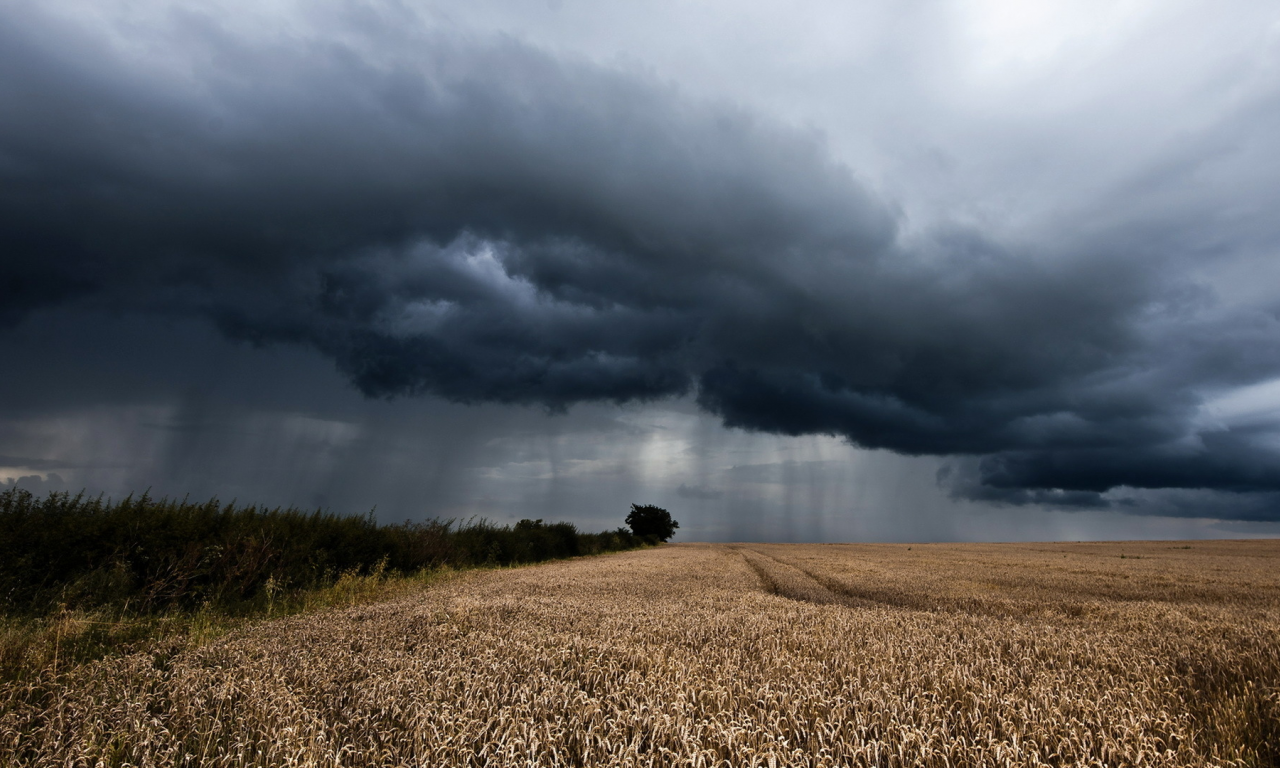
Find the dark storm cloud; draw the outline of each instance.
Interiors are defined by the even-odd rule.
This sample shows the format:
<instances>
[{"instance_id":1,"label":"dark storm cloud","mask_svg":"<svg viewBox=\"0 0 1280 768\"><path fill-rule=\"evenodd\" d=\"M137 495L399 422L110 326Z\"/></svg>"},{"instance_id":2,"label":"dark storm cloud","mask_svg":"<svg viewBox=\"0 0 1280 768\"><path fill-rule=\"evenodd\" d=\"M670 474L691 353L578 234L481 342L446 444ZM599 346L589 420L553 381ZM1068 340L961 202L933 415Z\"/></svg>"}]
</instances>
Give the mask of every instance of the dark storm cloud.
<instances>
[{"instance_id":1,"label":"dark storm cloud","mask_svg":"<svg viewBox=\"0 0 1280 768\"><path fill-rule=\"evenodd\" d=\"M514 40L415 33L389 10L363 18L364 38L245 40L199 14L173 13L169 31L183 55L171 68L147 66L115 44L12 5L0 20L0 323L15 324L40 307L77 298L103 306L208 317L233 339L315 347L370 397L431 394L462 402L538 403L557 410L577 402L648 400L689 393L730 426L787 434L825 433L908 454L967 454L985 457L957 488L969 496L1004 502L1088 506L1110 504L1100 493L1116 487L1280 490L1275 452L1245 428L1205 430L1196 419L1204 392L1280 375L1276 315L1220 307L1208 290L1180 277L1192 256L1156 236L1169 224L1157 215L1057 246L1051 258L961 226L906 239L894 207L873 195L812 136L728 105L701 103L647 76L553 55Z\"/></svg>"}]
</instances>

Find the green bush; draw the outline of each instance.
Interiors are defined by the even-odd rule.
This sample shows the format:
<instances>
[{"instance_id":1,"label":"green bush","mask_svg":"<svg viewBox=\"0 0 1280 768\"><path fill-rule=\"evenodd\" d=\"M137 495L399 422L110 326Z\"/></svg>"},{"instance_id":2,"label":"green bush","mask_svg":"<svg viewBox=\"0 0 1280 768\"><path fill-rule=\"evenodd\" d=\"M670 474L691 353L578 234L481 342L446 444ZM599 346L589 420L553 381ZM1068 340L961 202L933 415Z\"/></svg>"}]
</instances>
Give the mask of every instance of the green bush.
<instances>
[{"instance_id":1,"label":"green bush","mask_svg":"<svg viewBox=\"0 0 1280 768\"><path fill-rule=\"evenodd\" d=\"M66 608L110 607L141 613L212 606L224 611L249 610L279 594L330 586L343 574L368 574L380 568L389 573L408 574L434 568L516 564L635 548L645 543L624 529L600 534L579 533L572 524L522 520L513 526L498 526L486 521L439 521L380 526L371 516L343 516L325 512L226 504L213 500L203 503L131 496L118 502L57 492L41 499L22 489L0 492L0 596L8 613L39 615Z\"/></svg>"}]
</instances>

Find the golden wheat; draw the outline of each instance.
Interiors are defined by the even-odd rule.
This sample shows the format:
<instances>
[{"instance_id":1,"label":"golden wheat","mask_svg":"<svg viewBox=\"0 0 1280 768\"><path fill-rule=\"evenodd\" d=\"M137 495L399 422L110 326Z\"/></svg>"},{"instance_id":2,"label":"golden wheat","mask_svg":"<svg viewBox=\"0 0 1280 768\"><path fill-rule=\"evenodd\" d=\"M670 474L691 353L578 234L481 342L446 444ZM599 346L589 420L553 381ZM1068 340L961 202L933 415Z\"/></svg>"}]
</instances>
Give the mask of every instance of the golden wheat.
<instances>
[{"instance_id":1,"label":"golden wheat","mask_svg":"<svg viewBox=\"0 0 1280 768\"><path fill-rule=\"evenodd\" d=\"M261 623L199 647L116 657L0 689L0 763L16 765L599 766L1274 765L1280 729L1280 542L1266 542L1033 545L686 545L519 569L471 574L390 602Z\"/></svg>"}]
</instances>

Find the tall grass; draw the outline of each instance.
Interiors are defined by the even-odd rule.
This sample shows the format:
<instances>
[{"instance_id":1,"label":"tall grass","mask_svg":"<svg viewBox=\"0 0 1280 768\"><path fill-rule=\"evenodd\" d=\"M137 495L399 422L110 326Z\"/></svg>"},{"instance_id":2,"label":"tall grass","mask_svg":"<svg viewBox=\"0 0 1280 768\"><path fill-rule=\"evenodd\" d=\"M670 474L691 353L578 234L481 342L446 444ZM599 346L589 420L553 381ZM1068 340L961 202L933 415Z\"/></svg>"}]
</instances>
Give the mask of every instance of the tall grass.
<instances>
[{"instance_id":1,"label":"tall grass","mask_svg":"<svg viewBox=\"0 0 1280 768\"><path fill-rule=\"evenodd\" d=\"M423 570L526 563L633 548L645 542L624 529L600 534L581 533L572 524L522 520L513 526L498 526L486 521L441 521L380 525L373 518L226 503L132 497L117 501L57 492L40 499L25 490L13 489L0 493L0 596L9 612L42 615L54 610L127 606L138 613L212 606L231 611L248 608L291 592L330 586L344 574L369 574L376 569L389 574L412 574Z\"/></svg>"},{"instance_id":2,"label":"tall grass","mask_svg":"<svg viewBox=\"0 0 1280 768\"><path fill-rule=\"evenodd\" d=\"M120 501L57 492L42 498L17 488L0 494L0 678L13 678L36 668L89 659L160 639L220 629L246 617L276 616L325 605L387 595L456 569L520 564L634 548L649 543L624 529L601 533L582 533L571 524L526 520L504 527L483 520L462 522L440 520L380 526L373 517L255 506L131 496Z\"/></svg>"}]
</instances>

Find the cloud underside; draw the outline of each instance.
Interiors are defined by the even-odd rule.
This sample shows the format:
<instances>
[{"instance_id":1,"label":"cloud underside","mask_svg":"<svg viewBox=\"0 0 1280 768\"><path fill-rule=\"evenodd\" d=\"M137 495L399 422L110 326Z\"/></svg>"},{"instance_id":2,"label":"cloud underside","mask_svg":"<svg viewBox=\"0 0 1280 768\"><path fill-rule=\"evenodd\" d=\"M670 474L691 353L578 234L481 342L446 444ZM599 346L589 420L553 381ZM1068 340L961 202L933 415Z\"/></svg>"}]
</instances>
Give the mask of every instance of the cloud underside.
<instances>
[{"instance_id":1,"label":"cloud underside","mask_svg":"<svg viewBox=\"0 0 1280 768\"><path fill-rule=\"evenodd\" d=\"M732 427L794 435L822 433L901 453L972 456L950 480L961 495L1000 502L1095 506L1114 488L1202 488L1254 494L1280 490L1280 469L1269 432L1254 425L1206 423L1202 394L1280 376L1275 314L1224 306L1183 275L1186 257L1153 233L1168 223L1149 216L1075 242L1011 246L974 227L944 226L907 237L902 214L831 157L821 138L733 106L699 101L645 75L556 56L510 39L464 40L387 27L377 57L355 42L286 40L246 43L199 16L181 17L184 68L152 68L112 45L32 12L7 10L0 33L0 324L22 324L41 308L73 300L108 309L207 317L233 339L313 346L369 397L431 395L462 402L533 403L560 410L582 401L645 401L687 395Z\"/></svg>"}]
</instances>

